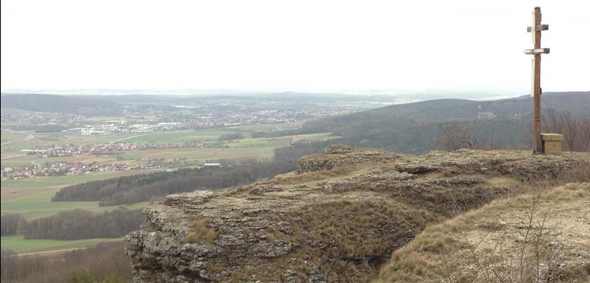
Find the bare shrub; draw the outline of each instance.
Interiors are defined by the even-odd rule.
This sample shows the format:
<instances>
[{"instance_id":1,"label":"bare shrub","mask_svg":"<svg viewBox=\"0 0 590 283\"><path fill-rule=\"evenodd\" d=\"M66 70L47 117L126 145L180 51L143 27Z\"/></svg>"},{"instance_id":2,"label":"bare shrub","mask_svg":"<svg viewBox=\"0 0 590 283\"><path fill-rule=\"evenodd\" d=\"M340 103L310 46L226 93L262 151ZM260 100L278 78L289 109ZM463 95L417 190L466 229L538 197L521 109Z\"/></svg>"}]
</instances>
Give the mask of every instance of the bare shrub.
<instances>
[{"instance_id":1,"label":"bare shrub","mask_svg":"<svg viewBox=\"0 0 590 283\"><path fill-rule=\"evenodd\" d=\"M85 282L81 280L89 280L86 282L106 282L110 283L127 282L132 278L130 260L125 254L123 248L123 242L100 243L97 246L53 255L25 256L21 256L2 250L2 278L2 282L42 283L63 282Z\"/></svg>"},{"instance_id":2,"label":"bare shrub","mask_svg":"<svg viewBox=\"0 0 590 283\"><path fill-rule=\"evenodd\" d=\"M438 136L437 142L438 148L442 150L453 151L463 148L475 149L479 149L479 143L475 137L468 128L467 126L461 125L456 125L449 127L445 127L442 133Z\"/></svg>"},{"instance_id":3,"label":"bare shrub","mask_svg":"<svg viewBox=\"0 0 590 283\"><path fill-rule=\"evenodd\" d=\"M563 146L564 150L571 151L590 151L590 117L583 117L575 116L568 111L558 111L550 108L545 110L542 116L542 126L544 132L559 133L564 135Z\"/></svg>"},{"instance_id":4,"label":"bare shrub","mask_svg":"<svg viewBox=\"0 0 590 283\"><path fill-rule=\"evenodd\" d=\"M557 180L564 183L581 182L590 182L590 162L585 162L578 165L573 168L568 169L564 172L558 176Z\"/></svg>"},{"instance_id":5,"label":"bare shrub","mask_svg":"<svg viewBox=\"0 0 590 283\"><path fill-rule=\"evenodd\" d=\"M550 228L546 226L546 221L550 211L540 212L538 208L540 197L540 193L533 193L530 197L523 200L529 202L528 207L523 213L523 220L516 230L517 234L516 245L511 247L509 242L513 241L507 231L502 229L503 223L494 223L490 225L487 233L477 241L470 240L465 231L461 231L462 237L468 249L468 260L477 266L477 276L471 279L480 282L509 283L558 282L557 277L558 271L557 258L561 246L557 240L557 235L552 235L550 231L559 230L554 227ZM449 272L445 277L448 283L456 282ZM486 241L491 242L493 246L483 245Z\"/></svg>"}]
</instances>

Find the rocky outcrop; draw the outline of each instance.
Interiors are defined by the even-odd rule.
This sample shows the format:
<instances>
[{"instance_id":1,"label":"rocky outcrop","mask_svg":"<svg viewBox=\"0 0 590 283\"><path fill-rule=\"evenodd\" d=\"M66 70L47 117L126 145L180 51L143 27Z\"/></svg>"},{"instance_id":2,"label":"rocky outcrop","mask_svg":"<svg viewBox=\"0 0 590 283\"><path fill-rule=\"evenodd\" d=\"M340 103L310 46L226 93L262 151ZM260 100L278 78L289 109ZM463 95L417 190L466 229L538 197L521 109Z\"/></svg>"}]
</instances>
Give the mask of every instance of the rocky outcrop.
<instances>
[{"instance_id":1,"label":"rocky outcrop","mask_svg":"<svg viewBox=\"0 0 590 283\"><path fill-rule=\"evenodd\" d=\"M168 196L165 201L153 204L145 210L147 219L140 229L126 236L126 252L132 259L135 282L365 282L376 277L378 267L387 262L393 252L410 241L427 226L516 191L528 181L550 180L582 162L590 160L590 155L567 153L561 156L534 156L527 152L484 151L462 150L455 152L434 152L421 156L410 156L370 149L357 149L345 146L330 146L324 153L305 157L300 160L296 172L278 176L273 179L221 192L202 191Z\"/></svg>"},{"instance_id":2,"label":"rocky outcrop","mask_svg":"<svg viewBox=\"0 0 590 283\"><path fill-rule=\"evenodd\" d=\"M356 149L350 146L334 144L327 147L322 154L316 154L303 157L298 163L297 168L297 173L301 173L328 170L339 167L348 167L356 164L370 162L385 162L394 160L400 157L400 154L369 148L360 149Z\"/></svg>"}]
</instances>

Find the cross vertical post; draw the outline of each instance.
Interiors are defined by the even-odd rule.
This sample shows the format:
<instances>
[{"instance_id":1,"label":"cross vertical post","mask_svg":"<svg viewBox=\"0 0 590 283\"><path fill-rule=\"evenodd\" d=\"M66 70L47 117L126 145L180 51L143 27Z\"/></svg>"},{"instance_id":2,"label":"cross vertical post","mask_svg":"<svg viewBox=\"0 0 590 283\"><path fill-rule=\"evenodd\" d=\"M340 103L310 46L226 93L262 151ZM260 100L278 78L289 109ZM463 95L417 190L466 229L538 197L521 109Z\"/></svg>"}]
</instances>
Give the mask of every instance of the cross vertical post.
<instances>
[{"instance_id":1,"label":"cross vertical post","mask_svg":"<svg viewBox=\"0 0 590 283\"><path fill-rule=\"evenodd\" d=\"M532 69L532 85L531 94L533 98L534 116L532 137L533 145L533 152L536 154L542 154L543 150L541 138L541 97L540 72L541 54L548 54L550 50L547 48L541 48L541 31L548 30L548 25L541 25L542 16L541 14L540 7L535 7L532 16L532 26L527 28L527 32L530 32L533 40L534 48L525 50L525 54L533 54Z\"/></svg>"}]
</instances>

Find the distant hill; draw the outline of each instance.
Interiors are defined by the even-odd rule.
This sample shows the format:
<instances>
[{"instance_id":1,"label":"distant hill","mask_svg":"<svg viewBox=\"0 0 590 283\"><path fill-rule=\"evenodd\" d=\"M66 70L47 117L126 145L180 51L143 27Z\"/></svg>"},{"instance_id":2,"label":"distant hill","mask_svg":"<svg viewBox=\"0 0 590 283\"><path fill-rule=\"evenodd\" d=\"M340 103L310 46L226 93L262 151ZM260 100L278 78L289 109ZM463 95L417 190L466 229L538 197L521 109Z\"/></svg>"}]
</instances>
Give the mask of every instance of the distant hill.
<instances>
[{"instance_id":1,"label":"distant hill","mask_svg":"<svg viewBox=\"0 0 590 283\"><path fill-rule=\"evenodd\" d=\"M491 101L477 101L454 99L444 99L390 106L353 114L326 118L305 123L303 127L303 132L331 132L335 135L342 136L342 142L349 145L375 147L394 151L410 153L423 153L436 148L436 138L445 127L459 123L467 126L480 141L488 143L493 140L502 144L504 148L519 148L525 141L529 134L529 129L532 117L532 103L529 95L517 98ZM542 100L543 109L551 108L562 111L566 110L577 115L590 115L590 92L563 92L561 93L547 93L543 95Z\"/></svg>"},{"instance_id":2,"label":"distant hill","mask_svg":"<svg viewBox=\"0 0 590 283\"><path fill-rule=\"evenodd\" d=\"M529 96L522 96L517 98L487 101L477 101L457 99L441 99L389 106L365 112L332 118L325 119L334 122L341 120L375 118L398 118L428 120L453 119L474 119L478 117L478 113L485 112L491 112L500 117L511 117L517 115L524 115L532 113L532 103ZM553 108L557 110L568 110L579 114L590 112L590 92L563 92L559 93L547 93L542 96L542 105L544 109L549 108Z\"/></svg>"},{"instance_id":3,"label":"distant hill","mask_svg":"<svg viewBox=\"0 0 590 283\"><path fill-rule=\"evenodd\" d=\"M91 97L85 96L70 96L56 95L34 94L9 94L1 96L1 104L3 108L9 108L33 111L54 112L85 115L89 116L102 115L115 115L122 112L122 108L120 104L109 100L108 97L103 97L95 96Z\"/></svg>"}]
</instances>

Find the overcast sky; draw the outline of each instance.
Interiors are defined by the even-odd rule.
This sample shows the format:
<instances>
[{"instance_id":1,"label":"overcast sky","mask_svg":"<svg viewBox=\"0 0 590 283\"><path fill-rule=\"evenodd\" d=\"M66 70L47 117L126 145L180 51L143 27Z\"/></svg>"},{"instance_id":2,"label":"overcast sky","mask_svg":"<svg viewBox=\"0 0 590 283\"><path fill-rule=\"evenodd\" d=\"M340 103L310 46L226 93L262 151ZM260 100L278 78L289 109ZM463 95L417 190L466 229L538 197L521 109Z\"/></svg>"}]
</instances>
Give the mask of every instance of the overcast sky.
<instances>
[{"instance_id":1,"label":"overcast sky","mask_svg":"<svg viewBox=\"0 0 590 283\"><path fill-rule=\"evenodd\" d=\"M590 1L524 1L504 0L486 1L494 4L476 4L484 1L300 1L222 1L104 1L53 1L1 0L1 85L3 91L11 89L250 89L327 91L350 90L395 90L410 91L435 90L498 92L504 94L521 94L530 92L531 56L522 52L533 44L525 28L530 25L533 6L542 6L543 24L549 24L550 30L543 32L543 47L551 47L551 54L543 56L542 86L544 91L590 90Z\"/></svg>"}]
</instances>

